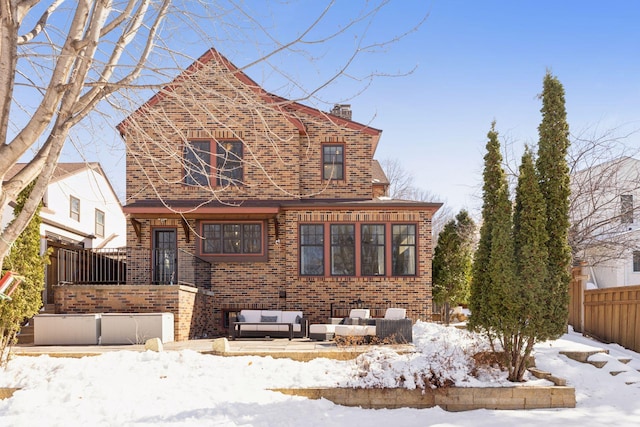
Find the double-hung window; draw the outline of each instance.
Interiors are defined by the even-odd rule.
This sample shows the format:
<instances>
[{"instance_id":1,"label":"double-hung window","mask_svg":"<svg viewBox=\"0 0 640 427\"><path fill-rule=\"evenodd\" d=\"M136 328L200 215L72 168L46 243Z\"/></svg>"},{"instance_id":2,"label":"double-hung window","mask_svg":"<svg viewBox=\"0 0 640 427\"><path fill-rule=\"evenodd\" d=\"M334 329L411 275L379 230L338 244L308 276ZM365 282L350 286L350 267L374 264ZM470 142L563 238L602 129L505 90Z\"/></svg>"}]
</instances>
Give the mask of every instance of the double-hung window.
<instances>
[{"instance_id":1,"label":"double-hung window","mask_svg":"<svg viewBox=\"0 0 640 427\"><path fill-rule=\"evenodd\" d=\"M416 274L416 226L412 224L394 224L392 227L392 270L394 276L407 276Z\"/></svg>"},{"instance_id":2,"label":"double-hung window","mask_svg":"<svg viewBox=\"0 0 640 427\"><path fill-rule=\"evenodd\" d=\"M344 145L339 145L323 145L323 180L344 180Z\"/></svg>"},{"instance_id":3,"label":"double-hung window","mask_svg":"<svg viewBox=\"0 0 640 427\"><path fill-rule=\"evenodd\" d=\"M621 211L621 224L632 224L634 221L634 212L633 199L633 195L626 194L628 195L620 195Z\"/></svg>"},{"instance_id":4,"label":"double-hung window","mask_svg":"<svg viewBox=\"0 0 640 427\"><path fill-rule=\"evenodd\" d=\"M102 211L96 208L95 213L95 235L98 237L104 237L105 233L105 213Z\"/></svg>"},{"instance_id":5,"label":"double-hung window","mask_svg":"<svg viewBox=\"0 0 640 427\"><path fill-rule=\"evenodd\" d=\"M300 226L300 275L320 276L324 275L324 226L321 224L306 224Z\"/></svg>"},{"instance_id":6,"label":"double-hung window","mask_svg":"<svg viewBox=\"0 0 640 427\"><path fill-rule=\"evenodd\" d=\"M330 227L331 243L330 261L331 269L331 275L342 276L350 276L355 275L355 225L351 224L332 224Z\"/></svg>"},{"instance_id":7,"label":"double-hung window","mask_svg":"<svg viewBox=\"0 0 640 427\"><path fill-rule=\"evenodd\" d=\"M76 221L80 221L80 199L73 196L70 196L70 218Z\"/></svg>"},{"instance_id":8,"label":"double-hung window","mask_svg":"<svg viewBox=\"0 0 640 427\"><path fill-rule=\"evenodd\" d=\"M633 272L640 272L640 251L633 251Z\"/></svg>"},{"instance_id":9,"label":"double-hung window","mask_svg":"<svg viewBox=\"0 0 640 427\"><path fill-rule=\"evenodd\" d=\"M360 259L361 265L361 274L364 276L383 276L385 273L385 226L380 224L361 224L361 255Z\"/></svg>"}]
</instances>

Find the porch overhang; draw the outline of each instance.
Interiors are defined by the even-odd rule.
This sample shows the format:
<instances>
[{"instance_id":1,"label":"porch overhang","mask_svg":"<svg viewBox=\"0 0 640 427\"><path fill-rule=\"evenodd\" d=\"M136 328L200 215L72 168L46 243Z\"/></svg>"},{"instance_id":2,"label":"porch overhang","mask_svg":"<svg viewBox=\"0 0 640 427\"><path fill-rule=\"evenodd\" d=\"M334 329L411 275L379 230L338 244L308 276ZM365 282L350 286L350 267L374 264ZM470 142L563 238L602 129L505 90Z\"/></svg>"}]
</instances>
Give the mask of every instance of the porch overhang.
<instances>
[{"instance_id":1,"label":"porch overhang","mask_svg":"<svg viewBox=\"0 0 640 427\"><path fill-rule=\"evenodd\" d=\"M280 205L275 203L264 204L246 203L229 204L213 203L206 203L194 201L174 201L163 203L159 201L140 201L123 207L123 211L128 216L138 240L140 241L142 226L140 220L147 219L180 219L187 243L190 242L191 229L186 219L247 220L261 220L275 218L281 211Z\"/></svg>"},{"instance_id":2,"label":"porch overhang","mask_svg":"<svg viewBox=\"0 0 640 427\"><path fill-rule=\"evenodd\" d=\"M123 209L124 213L137 218L177 217L196 218L206 216L206 217L217 216L231 216L235 217L244 215L259 216L266 216L271 217L277 215L280 211L280 207L246 207L240 206L218 207L177 208L171 207L129 207L125 206Z\"/></svg>"}]
</instances>

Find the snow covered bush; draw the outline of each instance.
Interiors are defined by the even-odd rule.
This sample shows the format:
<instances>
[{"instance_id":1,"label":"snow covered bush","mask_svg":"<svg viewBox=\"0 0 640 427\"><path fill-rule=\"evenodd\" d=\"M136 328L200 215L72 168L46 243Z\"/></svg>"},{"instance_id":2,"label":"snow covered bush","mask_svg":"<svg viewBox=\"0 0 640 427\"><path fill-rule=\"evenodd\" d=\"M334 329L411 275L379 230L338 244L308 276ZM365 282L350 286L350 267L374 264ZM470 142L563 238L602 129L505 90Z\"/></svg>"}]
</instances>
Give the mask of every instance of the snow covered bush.
<instances>
[{"instance_id":1,"label":"snow covered bush","mask_svg":"<svg viewBox=\"0 0 640 427\"><path fill-rule=\"evenodd\" d=\"M345 385L351 387L425 389L452 386L474 386L477 382L477 376L482 376L484 381L490 380L501 381L507 376L503 370L490 366L477 367L474 358L476 354L490 350L490 345L483 336L456 328L418 321L414 327L416 339L414 352L400 353L388 347L376 347L357 357L352 378Z\"/></svg>"}]
</instances>

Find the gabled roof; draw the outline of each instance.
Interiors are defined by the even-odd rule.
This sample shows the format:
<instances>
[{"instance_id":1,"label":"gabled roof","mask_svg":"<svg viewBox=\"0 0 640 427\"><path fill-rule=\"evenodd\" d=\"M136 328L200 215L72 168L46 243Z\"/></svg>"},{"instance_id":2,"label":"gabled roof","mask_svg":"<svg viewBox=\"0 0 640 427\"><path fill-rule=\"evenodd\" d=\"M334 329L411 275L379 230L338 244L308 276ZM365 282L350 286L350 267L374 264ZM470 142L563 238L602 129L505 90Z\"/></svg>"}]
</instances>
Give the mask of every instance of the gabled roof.
<instances>
[{"instance_id":1,"label":"gabled roof","mask_svg":"<svg viewBox=\"0 0 640 427\"><path fill-rule=\"evenodd\" d=\"M380 164L377 160L372 160L372 183L382 185L390 185L389 181L383 169Z\"/></svg>"},{"instance_id":2,"label":"gabled roof","mask_svg":"<svg viewBox=\"0 0 640 427\"><path fill-rule=\"evenodd\" d=\"M284 115L299 131L303 135L307 133L304 125L295 113L303 113L319 119L328 121L336 125L355 130L377 137L373 144L373 152L375 152L379 138L382 131L360 123L337 116L267 92L247 75L216 50L210 47L204 54L188 67L169 84L163 88L127 118L116 126L122 135L128 119L134 115L142 113L148 108L160 101L168 93L173 91L177 83L187 79L192 74L211 61L216 61L226 69L240 81L260 96L265 103L271 104L274 109L281 111Z\"/></svg>"},{"instance_id":3,"label":"gabled roof","mask_svg":"<svg viewBox=\"0 0 640 427\"><path fill-rule=\"evenodd\" d=\"M105 180L116 200L120 200L119 199L110 182L99 162L68 162L70 163L61 162L57 164L49 184L55 183L85 170L92 170L104 177ZM7 173L4 180L8 181L13 177L27 165L27 163L16 163Z\"/></svg>"}]
</instances>

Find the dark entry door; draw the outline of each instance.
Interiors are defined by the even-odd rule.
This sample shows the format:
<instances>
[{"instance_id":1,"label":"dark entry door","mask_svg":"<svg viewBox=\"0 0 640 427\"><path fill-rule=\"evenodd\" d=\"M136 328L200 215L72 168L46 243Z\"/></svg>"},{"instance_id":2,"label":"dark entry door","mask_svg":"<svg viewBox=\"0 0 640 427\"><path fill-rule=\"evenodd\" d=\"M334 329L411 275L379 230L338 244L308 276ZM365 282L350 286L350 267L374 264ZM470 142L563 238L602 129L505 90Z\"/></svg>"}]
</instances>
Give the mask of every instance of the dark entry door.
<instances>
[{"instance_id":1,"label":"dark entry door","mask_svg":"<svg viewBox=\"0 0 640 427\"><path fill-rule=\"evenodd\" d=\"M177 254L176 229L155 229L153 236L153 282L157 284L173 284L177 283Z\"/></svg>"}]
</instances>

